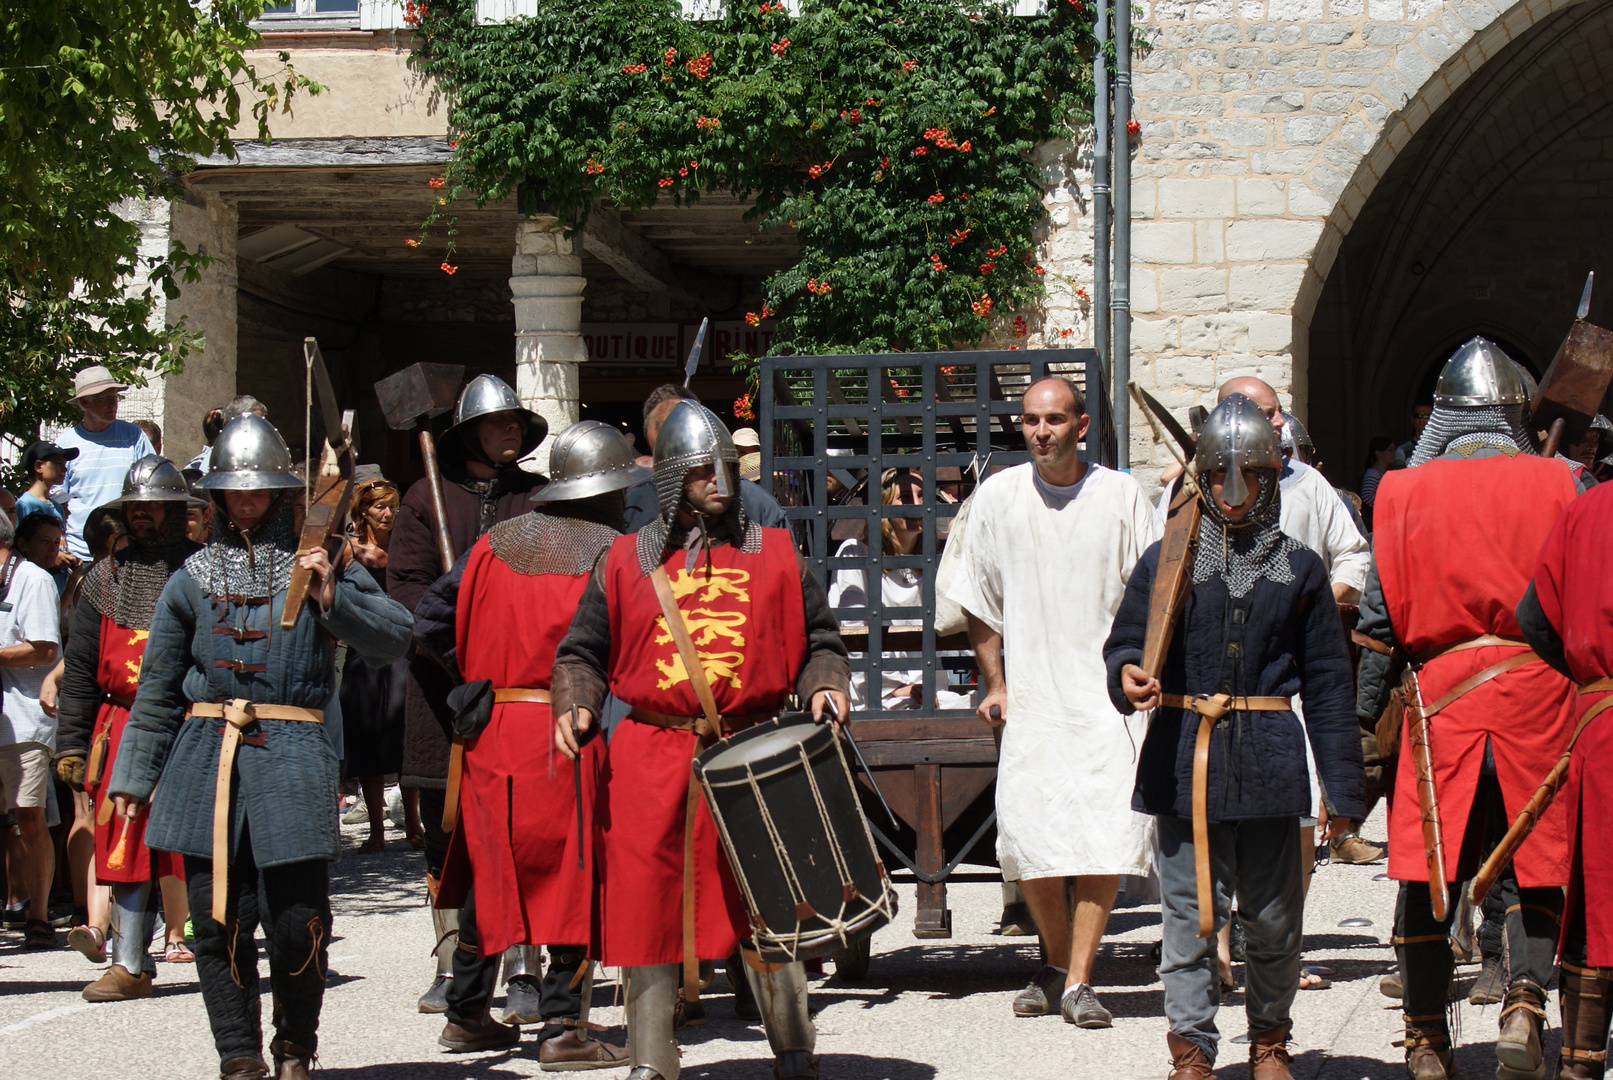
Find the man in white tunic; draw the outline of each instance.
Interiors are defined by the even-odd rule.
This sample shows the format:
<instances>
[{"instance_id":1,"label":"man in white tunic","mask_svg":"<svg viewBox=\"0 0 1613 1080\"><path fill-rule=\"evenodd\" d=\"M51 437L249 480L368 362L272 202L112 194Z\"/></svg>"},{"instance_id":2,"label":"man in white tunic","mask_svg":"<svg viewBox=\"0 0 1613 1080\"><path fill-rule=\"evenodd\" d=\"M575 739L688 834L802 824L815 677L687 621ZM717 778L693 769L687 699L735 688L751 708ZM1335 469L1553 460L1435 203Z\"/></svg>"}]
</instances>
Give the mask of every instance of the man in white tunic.
<instances>
[{"instance_id":1,"label":"man in white tunic","mask_svg":"<svg viewBox=\"0 0 1613 1080\"><path fill-rule=\"evenodd\" d=\"M1145 725L1139 716L1121 718L1108 698L1102 647L1133 567L1145 549L1162 535L1161 524L1138 484L1125 474L1079 460L1077 450L1089 424L1081 393L1066 379L1049 377L1032 384L1022 402L1022 433L1033 460L989 477L974 494L967 551L948 595L965 610L981 680L980 717L1003 728L996 788L998 855L1006 880L1018 880L1051 960L1013 1002L1016 1016L1061 1013L1065 1021L1085 1027L1109 1027L1112 1019L1089 986L1090 971L1122 875L1144 875L1149 868L1149 819L1131 811L1132 776ZM1075 900L1073 919L1066 896L1072 878Z\"/></svg>"}]
</instances>

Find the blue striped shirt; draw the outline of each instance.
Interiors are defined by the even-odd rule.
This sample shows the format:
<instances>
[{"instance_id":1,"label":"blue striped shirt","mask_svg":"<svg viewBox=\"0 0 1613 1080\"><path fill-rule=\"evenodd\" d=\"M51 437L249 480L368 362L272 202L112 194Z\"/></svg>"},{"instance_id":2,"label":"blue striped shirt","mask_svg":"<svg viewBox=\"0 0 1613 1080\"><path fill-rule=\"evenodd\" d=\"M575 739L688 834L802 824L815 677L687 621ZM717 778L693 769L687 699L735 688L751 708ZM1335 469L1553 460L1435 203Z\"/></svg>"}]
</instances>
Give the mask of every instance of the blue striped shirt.
<instances>
[{"instance_id":1,"label":"blue striped shirt","mask_svg":"<svg viewBox=\"0 0 1613 1080\"><path fill-rule=\"evenodd\" d=\"M92 558L82 533L90 511L121 495L123 482L130 466L140 458L155 452L145 433L136 424L115 419L105 430L90 433L81 424L59 434L54 441L62 448L79 448L80 456L67 462L64 486L68 496L67 542L71 553L88 562Z\"/></svg>"}]
</instances>

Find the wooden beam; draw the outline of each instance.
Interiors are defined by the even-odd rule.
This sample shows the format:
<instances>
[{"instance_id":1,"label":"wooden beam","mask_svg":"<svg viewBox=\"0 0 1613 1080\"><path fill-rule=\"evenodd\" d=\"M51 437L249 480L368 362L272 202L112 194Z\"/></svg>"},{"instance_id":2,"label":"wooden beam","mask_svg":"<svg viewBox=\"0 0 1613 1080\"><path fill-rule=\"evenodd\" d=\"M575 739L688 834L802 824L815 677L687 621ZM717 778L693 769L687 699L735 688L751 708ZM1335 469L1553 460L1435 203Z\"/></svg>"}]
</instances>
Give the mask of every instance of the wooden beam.
<instances>
[{"instance_id":1,"label":"wooden beam","mask_svg":"<svg viewBox=\"0 0 1613 1080\"><path fill-rule=\"evenodd\" d=\"M591 212L580 237L582 249L609 266L629 284L645 292L667 295L696 303L713 310L725 310L735 303L738 293L738 282L675 263L623 222L616 213L604 207L596 207Z\"/></svg>"}]
</instances>

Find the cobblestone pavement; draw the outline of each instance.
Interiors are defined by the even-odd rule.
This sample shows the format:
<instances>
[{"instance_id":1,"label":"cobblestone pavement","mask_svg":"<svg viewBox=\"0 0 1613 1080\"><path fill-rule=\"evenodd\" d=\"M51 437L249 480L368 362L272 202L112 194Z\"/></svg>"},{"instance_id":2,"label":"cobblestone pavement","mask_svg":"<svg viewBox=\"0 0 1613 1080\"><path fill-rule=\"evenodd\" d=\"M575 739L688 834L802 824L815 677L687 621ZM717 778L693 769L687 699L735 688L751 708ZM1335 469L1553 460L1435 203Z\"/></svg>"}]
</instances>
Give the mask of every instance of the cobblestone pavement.
<instances>
[{"instance_id":1,"label":"cobblestone pavement","mask_svg":"<svg viewBox=\"0 0 1613 1080\"><path fill-rule=\"evenodd\" d=\"M913 886L901 885L902 915L876 935L869 977L852 985L832 974L813 981L824 1080L924 1080L946 1078L1162 1078L1167 1070L1161 988L1147 954L1159 935L1157 906L1115 911L1095 975L1101 999L1117 1016L1113 1030L1078 1030L1055 1017L1016 1019L1010 1003L1038 963L1035 939L993 936L1001 903L998 884L975 880L950 887L954 938L923 943L912 936ZM430 980L431 923L421 901L421 860L395 831L384 854L344 856L334 873L335 930L317 1076L326 1080L502 1080L540 1075L530 1038L514 1053L448 1056L435 1045L442 1018L417 1014L414 1001ZM21 953L19 934L0 937L0 1076L8 1080L92 1080L148 1076L209 1080L217 1067L193 966L160 963L155 996L146 1001L90 1005L78 993L99 972L75 952ZM1307 907L1306 962L1332 968L1333 989L1299 994L1295 1007L1295 1075L1303 1080L1385 1080L1402 1076L1398 1005L1377 993L1377 976L1391 967L1387 941L1395 885L1374 879L1383 867L1320 866ZM707 1002L710 1024L682 1031L684 1077L729 1080L769 1077L767 1046L760 1027L735 1021L721 977ZM1467 1077L1493 1076L1497 1009L1462 1005L1460 1066ZM596 988L594 1020L613 1026L612 1038L622 1040L613 972L605 972ZM1228 1080L1246 1077L1244 1046L1223 1041L1218 1075ZM1241 992L1224 997L1220 1025L1228 1040L1244 1031ZM1371 919L1369 927L1339 927L1351 916ZM1458 969L1463 993L1477 968ZM349 827L344 842L353 847L363 831ZM1382 838L1381 820L1366 831Z\"/></svg>"}]
</instances>

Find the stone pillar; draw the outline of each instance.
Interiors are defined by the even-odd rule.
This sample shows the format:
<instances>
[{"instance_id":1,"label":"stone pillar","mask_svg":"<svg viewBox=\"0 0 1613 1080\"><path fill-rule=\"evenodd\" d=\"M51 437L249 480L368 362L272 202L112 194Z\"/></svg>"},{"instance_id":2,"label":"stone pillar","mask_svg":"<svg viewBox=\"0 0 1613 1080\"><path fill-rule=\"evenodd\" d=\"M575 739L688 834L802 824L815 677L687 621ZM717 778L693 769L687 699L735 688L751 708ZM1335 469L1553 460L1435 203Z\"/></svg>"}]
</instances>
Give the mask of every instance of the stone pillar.
<instances>
[{"instance_id":1,"label":"stone pillar","mask_svg":"<svg viewBox=\"0 0 1613 1080\"><path fill-rule=\"evenodd\" d=\"M524 404L548 420L551 438L579 420L579 364L586 359L586 348L580 335L582 295L587 280L581 274L581 260L556 217L535 216L519 223L510 283L515 313L517 346L517 392ZM548 441L526 463L546 470Z\"/></svg>"}]
</instances>

